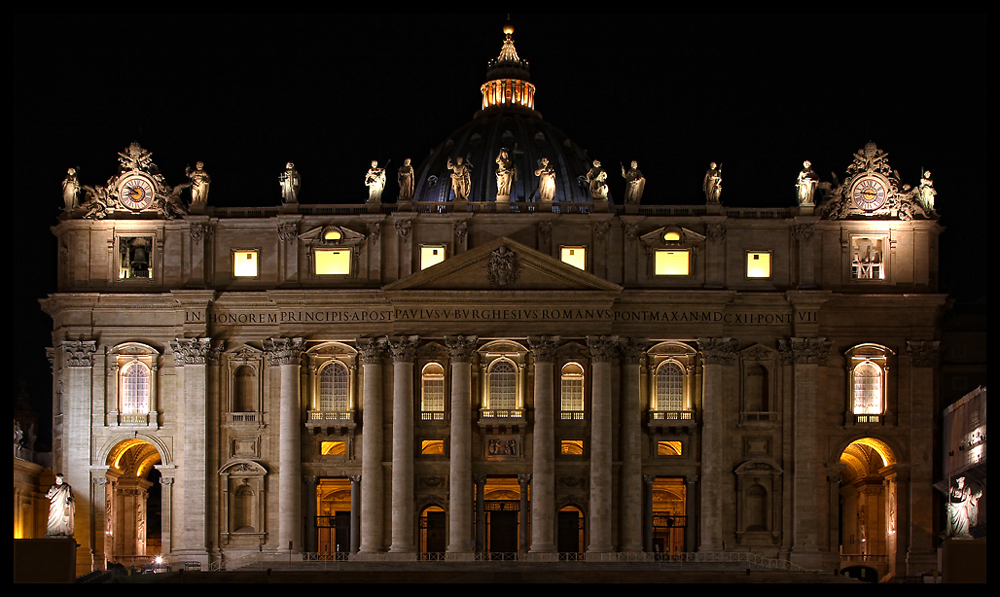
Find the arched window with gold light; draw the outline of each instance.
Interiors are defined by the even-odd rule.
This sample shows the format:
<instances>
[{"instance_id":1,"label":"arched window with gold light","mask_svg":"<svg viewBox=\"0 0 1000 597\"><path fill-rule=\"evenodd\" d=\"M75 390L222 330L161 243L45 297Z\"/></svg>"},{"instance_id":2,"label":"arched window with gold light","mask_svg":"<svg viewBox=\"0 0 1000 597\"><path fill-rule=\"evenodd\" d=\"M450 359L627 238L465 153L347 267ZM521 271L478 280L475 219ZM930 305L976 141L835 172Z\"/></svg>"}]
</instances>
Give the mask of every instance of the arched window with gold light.
<instances>
[{"instance_id":1,"label":"arched window with gold light","mask_svg":"<svg viewBox=\"0 0 1000 597\"><path fill-rule=\"evenodd\" d=\"M438 363L429 363L423 367L421 375L421 404L420 408L422 420L445 420L445 375L444 368Z\"/></svg>"},{"instance_id":2,"label":"arched window with gold light","mask_svg":"<svg viewBox=\"0 0 1000 597\"><path fill-rule=\"evenodd\" d=\"M561 372L560 389L560 418L566 420L581 420L585 418L584 413L584 369L580 364L574 362L564 365Z\"/></svg>"}]
</instances>

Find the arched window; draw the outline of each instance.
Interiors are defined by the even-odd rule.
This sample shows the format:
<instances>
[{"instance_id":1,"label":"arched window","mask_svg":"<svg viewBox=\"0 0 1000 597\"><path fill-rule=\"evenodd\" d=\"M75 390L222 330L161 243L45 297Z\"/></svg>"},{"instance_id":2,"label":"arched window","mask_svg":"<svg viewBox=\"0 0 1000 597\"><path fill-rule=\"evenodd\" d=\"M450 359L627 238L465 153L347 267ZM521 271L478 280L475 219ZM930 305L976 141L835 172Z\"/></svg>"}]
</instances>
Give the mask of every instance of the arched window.
<instances>
[{"instance_id":1,"label":"arched window","mask_svg":"<svg viewBox=\"0 0 1000 597\"><path fill-rule=\"evenodd\" d=\"M678 411L684 409L684 376L683 371L677 363L672 361L665 361L657 368L656 383L656 411Z\"/></svg>"},{"instance_id":2,"label":"arched window","mask_svg":"<svg viewBox=\"0 0 1000 597\"><path fill-rule=\"evenodd\" d=\"M150 410L150 383L151 377L149 368L143 363L137 361L126 365L121 374L122 385L121 404L121 413L127 415L148 414Z\"/></svg>"},{"instance_id":3,"label":"arched window","mask_svg":"<svg viewBox=\"0 0 1000 597\"><path fill-rule=\"evenodd\" d=\"M560 403L561 419L567 419L580 420L584 418L584 370L582 366L576 363L568 363L561 370Z\"/></svg>"},{"instance_id":4,"label":"arched window","mask_svg":"<svg viewBox=\"0 0 1000 597\"><path fill-rule=\"evenodd\" d=\"M443 367L437 363L428 363L423 369L421 377L421 419L426 420L443 420L445 411L445 394L444 389L445 379Z\"/></svg>"},{"instance_id":5,"label":"arched window","mask_svg":"<svg viewBox=\"0 0 1000 597\"><path fill-rule=\"evenodd\" d=\"M890 414L887 402L887 373L889 369L889 359L893 353L889 348L875 344L862 344L849 349L846 354L849 379L848 418L853 418L855 423L882 423L886 415Z\"/></svg>"},{"instance_id":6,"label":"arched window","mask_svg":"<svg viewBox=\"0 0 1000 597\"><path fill-rule=\"evenodd\" d=\"M507 360L498 360L489 371L489 410L512 410L517 408L517 372L514 364Z\"/></svg>"},{"instance_id":7,"label":"arched window","mask_svg":"<svg viewBox=\"0 0 1000 597\"><path fill-rule=\"evenodd\" d=\"M853 374L853 412L857 415L877 415L883 413L882 386L882 368L870 361L865 361L855 366Z\"/></svg>"},{"instance_id":8,"label":"arched window","mask_svg":"<svg viewBox=\"0 0 1000 597\"><path fill-rule=\"evenodd\" d=\"M349 410L349 378L347 366L338 361L334 360L322 369L319 381L320 393L320 410L324 412L344 412Z\"/></svg>"}]
</instances>

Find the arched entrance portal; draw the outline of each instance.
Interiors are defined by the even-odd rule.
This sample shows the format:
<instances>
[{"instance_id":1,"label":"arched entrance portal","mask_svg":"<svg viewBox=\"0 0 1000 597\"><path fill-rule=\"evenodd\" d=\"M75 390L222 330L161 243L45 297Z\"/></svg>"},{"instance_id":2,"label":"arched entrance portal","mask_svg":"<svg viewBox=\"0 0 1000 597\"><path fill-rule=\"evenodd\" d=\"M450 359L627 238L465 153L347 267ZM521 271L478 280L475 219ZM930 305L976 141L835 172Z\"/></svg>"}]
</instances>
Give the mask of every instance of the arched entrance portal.
<instances>
[{"instance_id":1,"label":"arched entrance portal","mask_svg":"<svg viewBox=\"0 0 1000 597\"><path fill-rule=\"evenodd\" d=\"M420 516L419 526L420 532L420 549L421 559L425 560L444 559L444 555L447 545L446 522L446 513L444 509L438 506L429 506L423 510Z\"/></svg>"},{"instance_id":2,"label":"arched entrance portal","mask_svg":"<svg viewBox=\"0 0 1000 597\"><path fill-rule=\"evenodd\" d=\"M141 566L162 553L161 513L162 496L159 472L153 466L161 462L161 456L153 445L141 439L129 439L119 443L110 451L106 463L108 467L105 500L106 507L105 526L105 560L128 566Z\"/></svg>"},{"instance_id":3,"label":"arched entrance portal","mask_svg":"<svg viewBox=\"0 0 1000 597\"><path fill-rule=\"evenodd\" d=\"M840 521L841 569L864 567L873 569L882 577L895 574L897 514L897 477L895 467L896 459L891 449L882 441L872 438L863 438L854 441L843 450L839 461L843 465L840 487Z\"/></svg>"},{"instance_id":4,"label":"arched entrance portal","mask_svg":"<svg viewBox=\"0 0 1000 597\"><path fill-rule=\"evenodd\" d=\"M565 506L558 512L558 544L557 549L561 558L570 559L577 559L584 553L585 545L585 521L582 511L574 506Z\"/></svg>"},{"instance_id":5,"label":"arched entrance portal","mask_svg":"<svg viewBox=\"0 0 1000 597\"><path fill-rule=\"evenodd\" d=\"M327 478L320 480L317 486L317 516L316 521L317 543L317 552L321 558L338 559L347 559L350 549L351 517L351 484L348 478Z\"/></svg>"},{"instance_id":6,"label":"arched entrance portal","mask_svg":"<svg viewBox=\"0 0 1000 597\"><path fill-rule=\"evenodd\" d=\"M519 551L519 525L523 522L520 518L521 489L517 478L488 478L484 488L484 506L485 544L491 558L504 559Z\"/></svg>"}]
</instances>

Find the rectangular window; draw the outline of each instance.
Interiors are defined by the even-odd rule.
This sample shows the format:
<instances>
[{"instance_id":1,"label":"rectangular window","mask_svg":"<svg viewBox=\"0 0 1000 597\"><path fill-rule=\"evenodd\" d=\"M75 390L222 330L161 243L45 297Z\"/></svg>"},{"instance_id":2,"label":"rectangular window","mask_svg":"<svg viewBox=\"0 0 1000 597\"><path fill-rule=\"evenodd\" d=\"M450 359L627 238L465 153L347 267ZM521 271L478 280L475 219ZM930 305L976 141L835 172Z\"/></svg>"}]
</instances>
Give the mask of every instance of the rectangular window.
<instances>
[{"instance_id":1,"label":"rectangular window","mask_svg":"<svg viewBox=\"0 0 1000 597\"><path fill-rule=\"evenodd\" d=\"M852 279L859 280L886 280L886 252L887 238L878 236L851 237L851 271Z\"/></svg>"},{"instance_id":2,"label":"rectangular window","mask_svg":"<svg viewBox=\"0 0 1000 597\"><path fill-rule=\"evenodd\" d=\"M564 455L583 455L584 445L583 440L561 440L560 445L560 453Z\"/></svg>"},{"instance_id":3,"label":"rectangular window","mask_svg":"<svg viewBox=\"0 0 1000 597\"><path fill-rule=\"evenodd\" d=\"M152 260L153 236L134 236L126 237L119 237L118 252L118 279L137 279L148 280L152 278Z\"/></svg>"},{"instance_id":4,"label":"rectangular window","mask_svg":"<svg viewBox=\"0 0 1000 597\"><path fill-rule=\"evenodd\" d=\"M582 270L586 270L586 248L578 246L565 246L561 248L561 253L560 257L563 262Z\"/></svg>"},{"instance_id":5,"label":"rectangular window","mask_svg":"<svg viewBox=\"0 0 1000 597\"><path fill-rule=\"evenodd\" d=\"M438 439L433 440L421 440L421 455L444 455L444 440Z\"/></svg>"},{"instance_id":6,"label":"rectangular window","mask_svg":"<svg viewBox=\"0 0 1000 597\"><path fill-rule=\"evenodd\" d=\"M682 276L689 275L690 271L690 250L685 250L662 249L655 251L655 275L660 276Z\"/></svg>"},{"instance_id":7,"label":"rectangular window","mask_svg":"<svg viewBox=\"0 0 1000 597\"><path fill-rule=\"evenodd\" d=\"M258 250L233 250L233 276L240 278L256 278L258 275Z\"/></svg>"},{"instance_id":8,"label":"rectangular window","mask_svg":"<svg viewBox=\"0 0 1000 597\"><path fill-rule=\"evenodd\" d=\"M351 271L351 251L348 249L316 249L314 254L315 258L316 275L350 275Z\"/></svg>"},{"instance_id":9,"label":"rectangular window","mask_svg":"<svg viewBox=\"0 0 1000 597\"><path fill-rule=\"evenodd\" d=\"M425 269L444 261L446 256L446 247L443 245L424 245L420 247L420 269Z\"/></svg>"},{"instance_id":10,"label":"rectangular window","mask_svg":"<svg viewBox=\"0 0 1000 597\"><path fill-rule=\"evenodd\" d=\"M752 252L747 252L746 271L747 278L769 278L771 275L771 252Z\"/></svg>"},{"instance_id":11,"label":"rectangular window","mask_svg":"<svg viewBox=\"0 0 1000 597\"><path fill-rule=\"evenodd\" d=\"M680 441L668 440L662 440L657 442L657 454L661 456L682 456L682 444Z\"/></svg>"}]
</instances>

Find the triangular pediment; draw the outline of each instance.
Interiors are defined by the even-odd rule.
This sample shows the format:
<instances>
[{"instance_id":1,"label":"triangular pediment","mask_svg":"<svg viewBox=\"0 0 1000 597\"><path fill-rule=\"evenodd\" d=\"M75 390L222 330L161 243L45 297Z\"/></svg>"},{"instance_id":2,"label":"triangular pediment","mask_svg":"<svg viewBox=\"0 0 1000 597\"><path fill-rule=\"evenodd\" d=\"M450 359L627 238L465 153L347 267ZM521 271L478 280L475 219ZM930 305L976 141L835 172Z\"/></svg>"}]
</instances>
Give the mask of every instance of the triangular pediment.
<instances>
[{"instance_id":1,"label":"triangular pediment","mask_svg":"<svg viewBox=\"0 0 1000 597\"><path fill-rule=\"evenodd\" d=\"M501 237L491 242L474 248L388 285L383 288L385 292L422 290L487 291L579 291L622 292L622 287L505 237Z\"/></svg>"}]
</instances>

